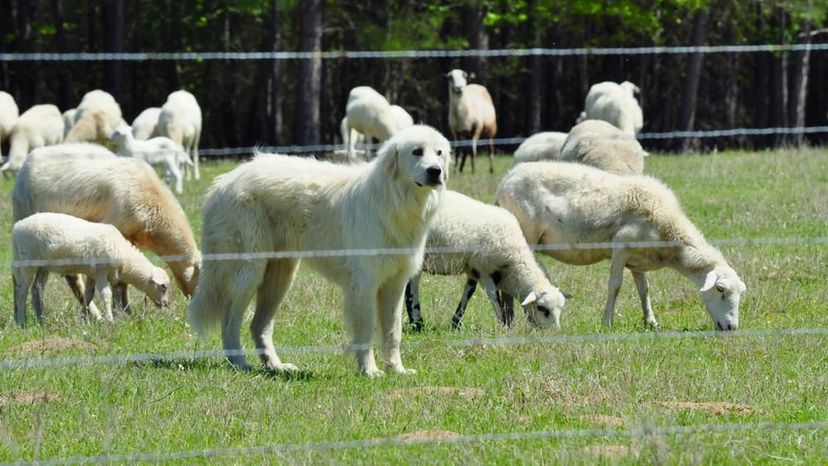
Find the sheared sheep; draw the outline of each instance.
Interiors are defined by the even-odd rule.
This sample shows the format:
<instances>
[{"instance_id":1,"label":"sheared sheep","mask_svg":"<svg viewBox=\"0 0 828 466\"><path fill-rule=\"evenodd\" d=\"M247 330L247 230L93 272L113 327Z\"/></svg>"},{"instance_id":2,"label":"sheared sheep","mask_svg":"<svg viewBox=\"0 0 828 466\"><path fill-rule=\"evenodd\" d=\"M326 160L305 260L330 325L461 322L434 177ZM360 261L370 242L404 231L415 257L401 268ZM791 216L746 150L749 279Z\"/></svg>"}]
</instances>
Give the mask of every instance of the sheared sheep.
<instances>
[{"instance_id":1,"label":"sheared sheep","mask_svg":"<svg viewBox=\"0 0 828 466\"><path fill-rule=\"evenodd\" d=\"M19 116L19 110L13 97L6 92L0 91L0 162L2 162L2 144L9 136Z\"/></svg>"},{"instance_id":2,"label":"sheared sheep","mask_svg":"<svg viewBox=\"0 0 828 466\"><path fill-rule=\"evenodd\" d=\"M561 150L568 133L556 132L542 132L533 135L523 141L514 153L513 165L526 162L544 160L561 160Z\"/></svg>"},{"instance_id":3,"label":"sheared sheep","mask_svg":"<svg viewBox=\"0 0 828 466\"><path fill-rule=\"evenodd\" d=\"M20 116L11 131L9 157L0 169L4 174L9 171L16 172L21 168L29 153L36 148L58 144L63 140L63 132L64 128L61 114L56 106L50 104L34 105Z\"/></svg>"},{"instance_id":4,"label":"sheared sheep","mask_svg":"<svg viewBox=\"0 0 828 466\"><path fill-rule=\"evenodd\" d=\"M202 112L197 100L192 94L184 90L179 90L170 94L161 109L155 131L154 136L165 136L182 146L189 155L194 164L192 172L196 180L200 179L199 156L198 148L200 141L202 129Z\"/></svg>"},{"instance_id":5,"label":"sheared sheep","mask_svg":"<svg viewBox=\"0 0 828 466\"><path fill-rule=\"evenodd\" d=\"M561 310L565 301L564 295L553 285L537 262L522 234L516 219L507 211L499 207L485 204L454 191L446 191L428 235L423 270L432 274L449 275L466 274L468 278L461 300L452 319L452 325L455 329L460 327L467 302L474 292L478 281L482 284L500 322L509 325L513 319L512 296L517 297L526 311L529 322L540 327L552 326L559 329ZM423 325L419 300L419 274L411 279L406 301L409 318L415 329L421 329Z\"/></svg>"},{"instance_id":6,"label":"sheared sheep","mask_svg":"<svg viewBox=\"0 0 828 466\"><path fill-rule=\"evenodd\" d=\"M686 216L672 191L654 178L643 176L620 176L581 164L562 162L532 162L515 166L501 181L496 195L497 203L515 215L529 244L560 246L581 243L612 243L612 245L585 249L547 248L543 252L562 262L575 265L589 265L607 259L611 260L608 298L604 314L604 324L612 325L615 305L625 267L631 271L639 294L646 325L657 326L648 295L647 272L665 267L673 268L699 286L706 307L718 330L736 330L739 324L739 303L746 286L718 250L708 244L703 235ZM636 242L666 242L658 246L635 246Z\"/></svg>"},{"instance_id":7,"label":"sheared sheep","mask_svg":"<svg viewBox=\"0 0 828 466\"><path fill-rule=\"evenodd\" d=\"M449 128L454 141L471 138L472 142L471 153L471 168L473 173L475 169L475 158L477 154L477 142L482 137L490 139L490 173L493 173L494 146L493 141L497 131L496 113L491 96L485 87L477 84L468 84L469 75L464 71L457 68L444 75L448 78L449 96ZM455 170L462 172L468 152L467 148L455 147L455 160L462 154L459 165L455 162Z\"/></svg>"},{"instance_id":8,"label":"sheared sheep","mask_svg":"<svg viewBox=\"0 0 828 466\"><path fill-rule=\"evenodd\" d=\"M74 119L74 124L65 137L65 142L94 142L105 145L110 142L109 138L112 131L122 122L122 115L120 107L112 95L102 90L96 89L86 93L78 106Z\"/></svg>"},{"instance_id":9,"label":"sheared sheep","mask_svg":"<svg viewBox=\"0 0 828 466\"><path fill-rule=\"evenodd\" d=\"M183 191L183 177L181 168L194 165L182 147L170 139L162 136L156 137L146 140L138 140L133 136L132 128L126 125L119 125L111 135L111 139L116 145L118 154L124 156L131 157L142 160L155 167L165 169L165 180L169 183L174 183L176 193L180 195Z\"/></svg>"},{"instance_id":10,"label":"sheared sheep","mask_svg":"<svg viewBox=\"0 0 828 466\"><path fill-rule=\"evenodd\" d=\"M648 155L637 140L609 123L601 120L585 120L571 129L562 147L560 160L576 162L596 167L606 171L622 175L639 175L643 173L644 167L644 157Z\"/></svg>"},{"instance_id":11,"label":"sheared sheep","mask_svg":"<svg viewBox=\"0 0 828 466\"><path fill-rule=\"evenodd\" d=\"M594 119L606 121L615 126L627 134L634 137L639 133L643 126L643 113L635 97L635 93L639 92L639 88L627 80L620 84L607 81L592 86L586 97L584 110L578 120L579 123L588 119Z\"/></svg>"},{"instance_id":12,"label":"sheared sheep","mask_svg":"<svg viewBox=\"0 0 828 466\"><path fill-rule=\"evenodd\" d=\"M401 130L413 126L413 119L402 107L390 105L386 98L369 86L359 86L351 89L346 109L346 122L347 128L343 133L347 137L348 161L354 161L354 148L356 141L354 131L363 134L367 142L375 138L382 143Z\"/></svg>"},{"instance_id":13,"label":"sheared sheep","mask_svg":"<svg viewBox=\"0 0 828 466\"><path fill-rule=\"evenodd\" d=\"M29 290L32 289L33 306L38 320L42 324L43 312L42 296L49 271L64 274L83 274L87 276L87 288L83 302L85 311L91 314L95 320L101 320L101 316L95 307L89 306L96 290L103 301L105 319L112 322L112 291L109 283L123 283L133 285L145 293L158 307L167 306L168 300L169 278L164 270L153 265L146 257L127 241L113 225L90 222L70 215L56 213L38 213L14 223L12 232L13 274L15 320L19 326L26 323L26 300Z\"/></svg>"},{"instance_id":14,"label":"sheared sheep","mask_svg":"<svg viewBox=\"0 0 828 466\"><path fill-rule=\"evenodd\" d=\"M161 110L160 107L149 107L140 113L132 122L131 126L135 139L140 140L146 140L153 136L158 122Z\"/></svg>"}]
</instances>

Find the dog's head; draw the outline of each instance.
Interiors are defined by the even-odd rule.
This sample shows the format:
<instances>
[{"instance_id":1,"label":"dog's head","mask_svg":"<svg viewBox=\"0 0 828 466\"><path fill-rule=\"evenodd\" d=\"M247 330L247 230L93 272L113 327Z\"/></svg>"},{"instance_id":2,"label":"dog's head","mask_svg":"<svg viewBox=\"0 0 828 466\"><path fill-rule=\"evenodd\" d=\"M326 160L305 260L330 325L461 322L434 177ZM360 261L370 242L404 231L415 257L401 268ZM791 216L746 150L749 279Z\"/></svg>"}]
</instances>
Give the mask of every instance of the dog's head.
<instances>
[{"instance_id":1,"label":"dog's head","mask_svg":"<svg viewBox=\"0 0 828 466\"><path fill-rule=\"evenodd\" d=\"M378 158L379 162L390 176L396 179L414 184L419 187L430 188L444 187L447 180L447 163L450 153L450 143L443 135L433 128L423 125L416 125L397 132L386 142L380 150Z\"/></svg>"}]
</instances>

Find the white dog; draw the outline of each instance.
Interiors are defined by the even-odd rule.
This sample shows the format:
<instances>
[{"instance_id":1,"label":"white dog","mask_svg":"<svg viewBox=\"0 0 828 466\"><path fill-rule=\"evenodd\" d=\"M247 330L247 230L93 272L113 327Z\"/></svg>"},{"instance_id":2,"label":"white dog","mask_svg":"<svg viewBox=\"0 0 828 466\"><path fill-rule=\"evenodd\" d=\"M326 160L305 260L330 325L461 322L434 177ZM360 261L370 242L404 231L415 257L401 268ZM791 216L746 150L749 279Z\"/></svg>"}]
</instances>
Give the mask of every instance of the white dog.
<instances>
[{"instance_id":1,"label":"white dog","mask_svg":"<svg viewBox=\"0 0 828 466\"><path fill-rule=\"evenodd\" d=\"M397 133L383 145L376 160L367 164L347 166L288 156L259 154L253 160L216 179L206 199L203 218L203 252L207 254L223 253L404 248L412 252L308 257L307 262L344 290L345 319L360 372L372 377L382 375L375 362L372 339L376 327L381 331L383 356L388 369L396 373L411 373L403 367L400 355L402 295L407 280L421 269L427 229L439 205L445 186L450 144L438 131L426 126L414 126ZM260 357L268 369L278 371L296 371L295 365L281 362L275 351L272 339L274 314L291 285L301 259L292 258L204 261L200 282L188 310L189 323L200 336L221 323L224 350L230 363L241 368L250 368L241 352L240 329L247 305L256 294L255 312L250 327Z\"/></svg>"}]
</instances>

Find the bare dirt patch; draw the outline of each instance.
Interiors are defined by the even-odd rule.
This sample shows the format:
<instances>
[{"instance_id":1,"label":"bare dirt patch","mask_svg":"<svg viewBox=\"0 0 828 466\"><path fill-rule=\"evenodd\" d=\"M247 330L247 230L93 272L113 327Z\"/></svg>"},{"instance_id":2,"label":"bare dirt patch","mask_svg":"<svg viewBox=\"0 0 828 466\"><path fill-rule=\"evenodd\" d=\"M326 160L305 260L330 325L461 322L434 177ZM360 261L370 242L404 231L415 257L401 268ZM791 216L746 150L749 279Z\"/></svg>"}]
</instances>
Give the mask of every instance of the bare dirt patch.
<instances>
[{"instance_id":1,"label":"bare dirt patch","mask_svg":"<svg viewBox=\"0 0 828 466\"><path fill-rule=\"evenodd\" d=\"M79 349L87 352L91 352L98 348L96 345L81 340L59 337L50 337L44 339L24 343L7 349L5 353L8 355L23 356L37 356L47 354L59 354L71 349Z\"/></svg>"},{"instance_id":2,"label":"bare dirt patch","mask_svg":"<svg viewBox=\"0 0 828 466\"><path fill-rule=\"evenodd\" d=\"M616 416L603 415L597 414L591 415L585 416L585 420L586 419L593 423L616 427L624 425L624 419L620 417Z\"/></svg>"},{"instance_id":3,"label":"bare dirt patch","mask_svg":"<svg viewBox=\"0 0 828 466\"><path fill-rule=\"evenodd\" d=\"M746 404L738 404L723 402L698 402L676 401L657 401L653 404L669 409L678 410L703 411L719 416L727 414L737 414L764 413L764 411Z\"/></svg>"},{"instance_id":4,"label":"bare dirt patch","mask_svg":"<svg viewBox=\"0 0 828 466\"><path fill-rule=\"evenodd\" d=\"M419 430L421 431L407 432L396 437L401 440L448 440L460 438L461 434L452 431L432 430Z\"/></svg>"},{"instance_id":5,"label":"bare dirt patch","mask_svg":"<svg viewBox=\"0 0 828 466\"><path fill-rule=\"evenodd\" d=\"M631 453L630 447L625 445L609 444L611 445L592 445L581 448L584 453L596 456L618 457L625 456L629 456Z\"/></svg>"},{"instance_id":6,"label":"bare dirt patch","mask_svg":"<svg viewBox=\"0 0 828 466\"><path fill-rule=\"evenodd\" d=\"M429 395L446 396L459 396L467 398L480 398L485 394L484 390L478 388L464 387L434 386L422 386L396 390L387 393L389 397L395 399L404 399L423 394Z\"/></svg>"},{"instance_id":7,"label":"bare dirt patch","mask_svg":"<svg viewBox=\"0 0 828 466\"><path fill-rule=\"evenodd\" d=\"M7 406L15 404L31 404L55 401L63 401L63 397L57 393L51 392L41 392L20 391L12 393L0 395L0 406Z\"/></svg>"}]
</instances>

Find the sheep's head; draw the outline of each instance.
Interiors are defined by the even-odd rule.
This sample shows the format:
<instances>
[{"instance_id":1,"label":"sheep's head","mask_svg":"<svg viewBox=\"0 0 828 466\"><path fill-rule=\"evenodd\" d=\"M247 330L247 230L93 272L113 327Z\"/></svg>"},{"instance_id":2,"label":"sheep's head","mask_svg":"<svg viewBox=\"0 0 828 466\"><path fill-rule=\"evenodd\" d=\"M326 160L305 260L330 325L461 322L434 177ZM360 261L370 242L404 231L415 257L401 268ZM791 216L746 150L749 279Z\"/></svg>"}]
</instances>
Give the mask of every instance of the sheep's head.
<instances>
[{"instance_id":1,"label":"sheep's head","mask_svg":"<svg viewBox=\"0 0 828 466\"><path fill-rule=\"evenodd\" d=\"M566 299L564 294L554 287L537 293L533 291L525 298L521 304L526 312L530 323L538 327L551 327L556 329L560 329L560 316Z\"/></svg>"},{"instance_id":2,"label":"sheep's head","mask_svg":"<svg viewBox=\"0 0 828 466\"><path fill-rule=\"evenodd\" d=\"M711 270L706 276L705 281L700 290L707 309L714 321L717 330L737 330L739 323L739 307L741 295L746 290L746 286L732 268L726 265L720 265Z\"/></svg>"},{"instance_id":3,"label":"sheep's head","mask_svg":"<svg viewBox=\"0 0 828 466\"><path fill-rule=\"evenodd\" d=\"M170 279L164 270L159 267L153 266L152 272L146 283L144 288L142 289L157 307L168 307L169 301Z\"/></svg>"},{"instance_id":4,"label":"sheep's head","mask_svg":"<svg viewBox=\"0 0 828 466\"><path fill-rule=\"evenodd\" d=\"M468 84L469 75L465 71L458 69L453 69L445 75L448 80L449 84L449 89L451 93L458 95L462 94L463 90Z\"/></svg>"}]
</instances>

